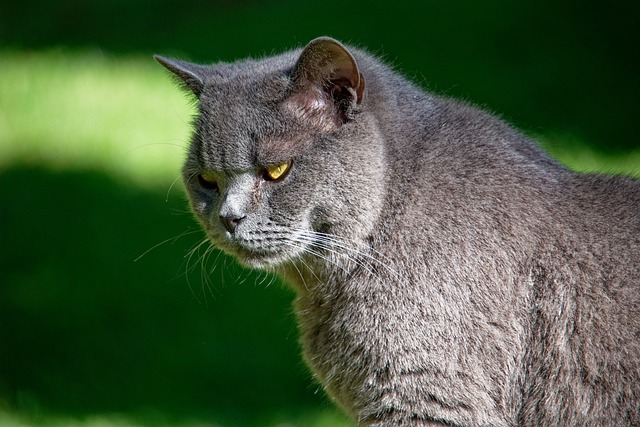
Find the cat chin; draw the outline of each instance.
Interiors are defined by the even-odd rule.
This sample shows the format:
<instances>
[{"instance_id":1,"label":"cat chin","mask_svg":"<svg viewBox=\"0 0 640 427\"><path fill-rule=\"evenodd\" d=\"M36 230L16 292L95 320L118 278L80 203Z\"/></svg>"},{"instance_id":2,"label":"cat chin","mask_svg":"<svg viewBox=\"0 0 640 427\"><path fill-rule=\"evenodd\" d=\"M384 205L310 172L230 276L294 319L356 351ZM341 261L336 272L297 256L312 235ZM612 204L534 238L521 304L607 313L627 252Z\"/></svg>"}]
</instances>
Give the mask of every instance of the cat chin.
<instances>
[{"instance_id":1,"label":"cat chin","mask_svg":"<svg viewBox=\"0 0 640 427\"><path fill-rule=\"evenodd\" d=\"M265 270L271 270L284 264L289 260L289 257L285 254L281 252L261 252L248 250L244 248L224 248L225 253L233 257L242 265L252 269Z\"/></svg>"},{"instance_id":2,"label":"cat chin","mask_svg":"<svg viewBox=\"0 0 640 427\"><path fill-rule=\"evenodd\" d=\"M254 254L246 256L240 256L234 255L237 260L243 265L250 268L254 269L263 270L272 270L277 267L287 262L287 258L279 254Z\"/></svg>"}]
</instances>

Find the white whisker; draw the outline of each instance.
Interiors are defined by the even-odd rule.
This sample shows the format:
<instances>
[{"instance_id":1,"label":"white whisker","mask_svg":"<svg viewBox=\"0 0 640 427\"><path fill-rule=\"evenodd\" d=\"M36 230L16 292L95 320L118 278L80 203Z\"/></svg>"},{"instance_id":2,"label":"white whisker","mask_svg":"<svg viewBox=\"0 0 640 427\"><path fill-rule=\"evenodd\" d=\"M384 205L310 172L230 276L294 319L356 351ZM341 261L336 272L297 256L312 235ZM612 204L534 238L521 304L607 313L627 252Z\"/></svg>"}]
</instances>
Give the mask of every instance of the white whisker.
<instances>
[{"instance_id":1,"label":"white whisker","mask_svg":"<svg viewBox=\"0 0 640 427\"><path fill-rule=\"evenodd\" d=\"M313 270L304 260L305 259L300 258L300 262L302 262L307 269L315 278L318 282L322 284L324 282L320 280Z\"/></svg>"},{"instance_id":2,"label":"white whisker","mask_svg":"<svg viewBox=\"0 0 640 427\"><path fill-rule=\"evenodd\" d=\"M309 288L304 278L304 276L301 272L300 270L295 263L296 262L292 262L291 264L295 269L300 277L304 287L308 292L309 290Z\"/></svg>"},{"instance_id":3,"label":"white whisker","mask_svg":"<svg viewBox=\"0 0 640 427\"><path fill-rule=\"evenodd\" d=\"M276 282L277 278L274 271L272 274L270 274L271 280L270 278L270 282L266 285L266 289L267 288L271 286Z\"/></svg>"},{"instance_id":4,"label":"white whisker","mask_svg":"<svg viewBox=\"0 0 640 427\"><path fill-rule=\"evenodd\" d=\"M310 243L305 241L295 240L290 238L282 242L285 244L301 250L306 253L321 259L330 264L331 264L347 273L349 272L342 266L335 263L328 257L317 251L310 248ZM295 264L296 260L299 260L309 271L319 283L324 283L316 274L309 264L301 256L295 260L292 261L292 263L300 275L300 272ZM333 251L337 256L343 257L343 254ZM332 252L330 248L325 248L319 247L319 249L325 249ZM305 282L305 287L308 291L309 289Z\"/></svg>"},{"instance_id":5,"label":"white whisker","mask_svg":"<svg viewBox=\"0 0 640 427\"><path fill-rule=\"evenodd\" d=\"M180 235L165 240L153 246L145 251L140 255L136 258L135 257L134 262L136 262L153 250L167 243L167 242L171 242L171 244L175 243L178 239L187 235L200 232L200 230L189 230L178 234Z\"/></svg>"},{"instance_id":6,"label":"white whisker","mask_svg":"<svg viewBox=\"0 0 640 427\"><path fill-rule=\"evenodd\" d=\"M195 253L197 251L205 244L210 243L209 239L205 238L198 244L189 251L185 256L186 259L187 257L187 268L190 263L190 261L192 257Z\"/></svg>"},{"instance_id":7,"label":"white whisker","mask_svg":"<svg viewBox=\"0 0 640 427\"><path fill-rule=\"evenodd\" d=\"M210 244L201 258L201 278L203 290L203 293L205 293L205 302L206 300L206 291L208 290L210 295L215 298L214 290L215 288L214 284L211 280L210 273L207 272L207 266L210 257L212 253L216 251L216 247ZM215 262L211 271L212 273L215 268ZM218 257L220 254L218 252Z\"/></svg>"},{"instance_id":8,"label":"white whisker","mask_svg":"<svg viewBox=\"0 0 640 427\"><path fill-rule=\"evenodd\" d=\"M188 285L192 293L200 305L202 302L198 297L190 281L189 274L196 266L190 268L191 260L194 255L204 244L209 243L209 239L206 238L192 248L185 256L185 270L184 274ZM205 304L207 303L206 299L206 295L204 295L205 300Z\"/></svg>"},{"instance_id":9,"label":"white whisker","mask_svg":"<svg viewBox=\"0 0 640 427\"><path fill-rule=\"evenodd\" d=\"M209 275L213 274L218 264L220 258L223 254L223 252L222 251L218 249L217 252L217 254L215 260L213 261L211 269L208 272ZM212 247L215 249L217 249L213 244L212 243Z\"/></svg>"},{"instance_id":10,"label":"white whisker","mask_svg":"<svg viewBox=\"0 0 640 427\"><path fill-rule=\"evenodd\" d=\"M298 233L295 238L301 243L305 243L310 246L323 250L345 259L364 269L370 274L374 276L378 276L375 266L380 266L399 279L400 275L388 265L387 257L371 248L369 248L373 253L380 256L384 261L368 253L362 251L352 246L350 242L333 235L305 230L293 230Z\"/></svg>"},{"instance_id":11,"label":"white whisker","mask_svg":"<svg viewBox=\"0 0 640 427\"><path fill-rule=\"evenodd\" d=\"M176 183L181 177L181 175L178 175L172 182L169 187L167 191L166 196L165 202L168 202L169 200L170 193L172 189Z\"/></svg>"},{"instance_id":12,"label":"white whisker","mask_svg":"<svg viewBox=\"0 0 640 427\"><path fill-rule=\"evenodd\" d=\"M259 275L256 279L256 286L262 286L262 285L268 277L269 275L267 271L261 271Z\"/></svg>"}]
</instances>

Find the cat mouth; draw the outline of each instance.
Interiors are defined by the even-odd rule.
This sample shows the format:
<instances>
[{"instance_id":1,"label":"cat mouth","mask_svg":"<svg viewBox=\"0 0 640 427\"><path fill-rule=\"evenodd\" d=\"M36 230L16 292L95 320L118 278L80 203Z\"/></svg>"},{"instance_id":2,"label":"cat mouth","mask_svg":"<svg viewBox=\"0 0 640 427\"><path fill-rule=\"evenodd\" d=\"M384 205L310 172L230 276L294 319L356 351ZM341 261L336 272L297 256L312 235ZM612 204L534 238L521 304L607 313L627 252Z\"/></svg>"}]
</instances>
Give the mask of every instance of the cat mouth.
<instances>
[{"instance_id":1,"label":"cat mouth","mask_svg":"<svg viewBox=\"0 0 640 427\"><path fill-rule=\"evenodd\" d=\"M245 266L256 269L268 269L283 265L291 260L295 255L296 250L292 248L298 245L287 244L287 239L281 236L268 238L263 236L257 236L253 233L246 234L240 233L236 229L236 233L227 233L223 236L216 234L210 235L210 240L227 254L232 256Z\"/></svg>"}]
</instances>

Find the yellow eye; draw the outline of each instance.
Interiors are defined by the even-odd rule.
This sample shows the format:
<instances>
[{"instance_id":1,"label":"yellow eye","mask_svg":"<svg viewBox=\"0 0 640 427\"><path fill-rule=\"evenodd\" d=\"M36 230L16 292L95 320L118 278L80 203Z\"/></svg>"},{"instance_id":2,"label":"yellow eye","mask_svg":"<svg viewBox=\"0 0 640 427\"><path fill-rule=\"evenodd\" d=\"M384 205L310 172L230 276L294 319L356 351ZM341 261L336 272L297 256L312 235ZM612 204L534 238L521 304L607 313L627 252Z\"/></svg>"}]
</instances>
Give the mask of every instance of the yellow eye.
<instances>
[{"instance_id":1,"label":"yellow eye","mask_svg":"<svg viewBox=\"0 0 640 427\"><path fill-rule=\"evenodd\" d=\"M275 181L284 178L289 170L292 162L285 162L283 163L266 166L264 170L264 176L265 180L271 181Z\"/></svg>"},{"instance_id":2,"label":"yellow eye","mask_svg":"<svg viewBox=\"0 0 640 427\"><path fill-rule=\"evenodd\" d=\"M198 182L203 188L208 189L217 189L217 181L215 176L211 173L203 173L198 175Z\"/></svg>"}]
</instances>

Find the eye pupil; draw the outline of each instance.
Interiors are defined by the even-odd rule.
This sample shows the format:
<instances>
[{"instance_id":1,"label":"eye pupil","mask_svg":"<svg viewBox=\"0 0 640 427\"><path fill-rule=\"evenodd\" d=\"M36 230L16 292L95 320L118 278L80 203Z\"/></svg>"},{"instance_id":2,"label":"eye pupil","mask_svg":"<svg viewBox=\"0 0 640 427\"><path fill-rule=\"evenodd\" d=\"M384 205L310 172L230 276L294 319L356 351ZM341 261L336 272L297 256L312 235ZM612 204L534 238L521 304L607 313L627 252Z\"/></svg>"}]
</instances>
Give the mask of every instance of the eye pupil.
<instances>
[{"instance_id":1,"label":"eye pupil","mask_svg":"<svg viewBox=\"0 0 640 427\"><path fill-rule=\"evenodd\" d=\"M268 181L276 181L284 178L290 168L291 162L286 162L278 164L270 165L265 167L264 172L264 179Z\"/></svg>"},{"instance_id":2,"label":"eye pupil","mask_svg":"<svg viewBox=\"0 0 640 427\"><path fill-rule=\"evenodd\" d=\"M204 188L210 190L217 190L218 187L217 182L213 176L209 174L199 174L197 177L199 185Z\"/></svg>"}]
</instances>

